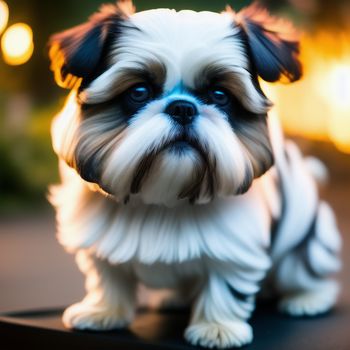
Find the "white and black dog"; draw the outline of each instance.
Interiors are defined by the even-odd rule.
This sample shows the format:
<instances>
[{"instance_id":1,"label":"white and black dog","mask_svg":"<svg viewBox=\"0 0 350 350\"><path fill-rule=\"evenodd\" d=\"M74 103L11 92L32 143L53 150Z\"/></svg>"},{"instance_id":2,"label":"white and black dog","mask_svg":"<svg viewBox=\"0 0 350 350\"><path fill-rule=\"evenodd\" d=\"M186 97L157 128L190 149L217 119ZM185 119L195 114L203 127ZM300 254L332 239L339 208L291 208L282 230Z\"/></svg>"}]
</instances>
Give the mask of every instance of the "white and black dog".
<instances>
[{"instance_id":1,"label":"white and black dog","mask_svg":"<svg viewBox=\"0 0 350 350\"><path fill-rule=\"evenodd\" d=\"M267 116L271 104L260 88L258 78L271 82L283 79L290 82L300 79L301 68L298 58L298 43L289 24L270 16L255 3L237 14L230 7L223 13L180 11L161 9L135 13L131 1L121 1L115 5L105 5L84 24L52 37L50 53L57 84L73 89L66 105L53 122L53 146L60 160L62 184L51 189L51 201L57 210L58 239L66 249L76 254L78 266L86 276L87 297L64 312L63 321L67 328L105 330L123 327L132 321L135 310L137 285L141 283L152 288L173 288L183 300L193 302L193 313L184 337L194 345L223 348L243 345L252 341L252 330L247 321L254 309L256 295L262 288L279 296L281 310L292 315L314 315L329 310L337 300L338 286L331 276L339 269L340 239L332 211L326 203L318 199L315 177L308 162L293 143L284 141L277 120Z\"/></svg>"}]
</instances>

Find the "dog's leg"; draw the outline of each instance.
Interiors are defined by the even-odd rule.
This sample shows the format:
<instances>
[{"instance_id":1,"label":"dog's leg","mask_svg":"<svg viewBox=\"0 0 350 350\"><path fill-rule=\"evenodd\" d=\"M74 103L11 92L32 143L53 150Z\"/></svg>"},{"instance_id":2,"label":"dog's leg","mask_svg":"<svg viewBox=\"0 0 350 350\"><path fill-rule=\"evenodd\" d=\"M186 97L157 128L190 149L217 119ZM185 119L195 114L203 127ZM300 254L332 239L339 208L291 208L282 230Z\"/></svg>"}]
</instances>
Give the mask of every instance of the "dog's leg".
<instances>
[{"instance_id":1,"label":"dog's leg","mask_svg":"<svg viewBox=\"0 0 350 350\"><path fill-rule=\"evenodd\" d=\"M276 268L275 282L279 293L283 295L279 305L280 310L294 316L315 315L328 311L336 302L339 287L337 282L330 277L339 270L340 266L339 252L341 243L339 234L331 208L325 203L321 203L314 221L309 231L303 241L285 257L280 262Z\"/></svg>"},{"instance_id":2,"label":"dog's leg","mask_svg":"<svg viewBox=\"0 0 350 350\"><path fill-rule=\"evenodd\" d=\"M108 330L118 328L124 328L131 322L134 315L134 310L136 294L136 281L134 276L127 266L112 266L107 261L103 261L86 252L81 251L77 255L77 262L80 269L86 276L86 283L87 295L82 301L67 308L63 315L63 323L68 328L96 330Z\"/></svg>"},{"instance_id":3,"label":"dog's leg","mask_svg":"<svg viewBox=\"0 0 350 350\"><path fill-rule=\"evenodd\" d=\"M190 324L185 332L185 337L191 344L211 348L225 348L242 346L251 342L253 338L252 328L246 321L249 317L255 306L255 294L259 288L258 281L248 281L248 278L242 279L237 278L233 279L227 278L215 273L211 273L208 277L208 279L197 299L194 306ZM249 294L244 294L240 291L234 289L234 286L244 286L241 290L250 290ZM249 276L249 270L244 273Z\"/></svg>"}]
</instances>

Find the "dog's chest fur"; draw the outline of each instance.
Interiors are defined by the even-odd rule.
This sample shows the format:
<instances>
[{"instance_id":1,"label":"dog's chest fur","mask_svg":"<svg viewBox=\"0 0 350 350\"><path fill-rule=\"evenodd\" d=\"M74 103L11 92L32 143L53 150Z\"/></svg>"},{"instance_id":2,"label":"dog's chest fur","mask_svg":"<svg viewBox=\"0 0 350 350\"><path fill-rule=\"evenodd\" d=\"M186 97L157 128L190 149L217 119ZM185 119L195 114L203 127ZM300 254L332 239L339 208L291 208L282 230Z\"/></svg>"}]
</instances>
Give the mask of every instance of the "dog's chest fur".
<instances>
[{"instance_id":1,"label":"dog's chest fur","mask_svg":"<svg viewBox=\"0 0 350 350\"><path fill-rule=\"evenodd\" d=\"M68 181L64 181L59 190L60 196L56 196L55 205L61 207L59 212L61 225L59 229L58 239L69 250L75 251L86 248L93 249L98 257L106 259L113 264L118 264L134 261L147 265L158 263L172 264L198 260L212 260L233 263L246 268L256 265L257 259L262 262L266 261L266 250L269 244L270 226L270 212L265 202L260 179L245 195L216 200L210 204L193 206L188 204L183 204L173 208L149 205L136 205L131 203L126 205L117 204L98 193L90 192L78 177L73 182L71 177ZM65 201L65 207L60 205L60 198ZM67 195L72 199L67 201ZM72 206L67 206L68 201Z\"/></svg>"}]
</instances>

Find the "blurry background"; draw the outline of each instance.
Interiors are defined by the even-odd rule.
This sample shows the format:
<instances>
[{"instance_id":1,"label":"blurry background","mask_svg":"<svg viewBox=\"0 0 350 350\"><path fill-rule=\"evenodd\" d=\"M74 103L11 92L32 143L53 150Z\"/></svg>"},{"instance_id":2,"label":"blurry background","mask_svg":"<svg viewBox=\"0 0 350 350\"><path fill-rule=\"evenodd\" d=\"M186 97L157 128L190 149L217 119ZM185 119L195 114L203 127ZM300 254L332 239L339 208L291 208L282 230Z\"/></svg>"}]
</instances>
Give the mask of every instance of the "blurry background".
<instances>
[{"instance_id":1,"label":"blurry background","mask_svg":"<svg viewBox=\"0 0 350 350\"><path fill-rule=\"evenodd\" d=\"M58 181L57 160L51 149L49 129L52 117L62 107L67 91L59 89L54 83L49 67L46 44L51 34L82 22L105 1L97 0L67 0L53 1L31 0L0 0L0 218L0 311L14 310L70 303L81 296L83 287L82 279L72 261L54 241L54 215L45 198L48 184ZM276 107L288 135L296 139L306 153L311 153L321 158L329 168L331 176L331 184L323 193L335 208L346 241L346 232L350 227L350 212L348 208L350 165L350 0L265 0L264 2L272 12L289 16L304 32L302 39L302 59L305 69L304 80L289 86L263 84L264 89ZM237 10L251 2L242 0L227 1L181 0L134 0L138 10L160 7L183 8L220 11L228 4Z\"/></svg>"}]
</instances>

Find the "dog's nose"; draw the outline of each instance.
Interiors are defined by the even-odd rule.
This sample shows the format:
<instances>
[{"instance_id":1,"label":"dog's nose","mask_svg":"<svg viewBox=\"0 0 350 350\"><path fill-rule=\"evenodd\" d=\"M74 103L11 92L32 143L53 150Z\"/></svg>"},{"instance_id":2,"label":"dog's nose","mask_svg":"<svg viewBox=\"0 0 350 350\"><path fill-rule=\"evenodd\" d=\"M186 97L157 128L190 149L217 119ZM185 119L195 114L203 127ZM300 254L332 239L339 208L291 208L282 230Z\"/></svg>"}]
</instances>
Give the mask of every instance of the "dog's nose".
<instances>
[{"instance_id":1,"label":"dog's nose","mask_svg":"<svg viewBox=\"0 0 350 350\"><path fill-rule=\"evenodd\" d=\"M171 102L167 107L165 111L165 113L166 113L172 117L177 123L184 125L192 123L195 117L198 113L197 107L191 102L183 100L178 100Z\"/></svg>"}]
</instances>

